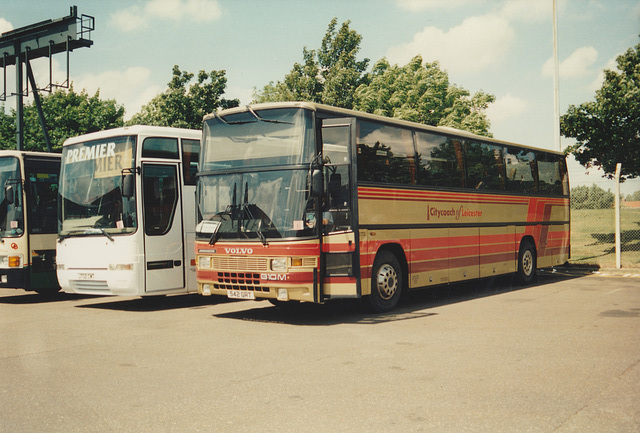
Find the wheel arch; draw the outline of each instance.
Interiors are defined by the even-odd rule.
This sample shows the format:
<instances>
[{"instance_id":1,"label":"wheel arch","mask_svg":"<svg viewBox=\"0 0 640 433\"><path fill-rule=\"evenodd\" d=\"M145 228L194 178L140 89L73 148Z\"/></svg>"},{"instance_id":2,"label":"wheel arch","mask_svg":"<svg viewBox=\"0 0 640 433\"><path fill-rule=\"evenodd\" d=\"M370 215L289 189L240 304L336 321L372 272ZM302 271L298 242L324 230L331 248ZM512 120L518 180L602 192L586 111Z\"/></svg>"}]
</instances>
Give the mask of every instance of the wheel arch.
<instances>
[{"instance_id":1,"label":"wheel arch","mask_svg":"<svg viewBox=\"0 0 640 433\"><path fill-rule=\"evenodd\" d=\"M538 248L534 238L532 235L526 235L521 238L518 249L519 252L520 250L525 243L529 243L532 245L537 257L537 252Z\"/></svg>"},{"instance_id":2,"label":"wheel arch","mask_svg":"<svg viewBox=\"0 0 640 433\"><path fill-rule=\"evenodd\" d=\"M403 283L403 289L407 289L408 287L409 274L408 269L408 262L405 251L401 245L397 243L388 243L380 246L376 252L376 258L381 253L385 251L389 252L395 256L399 263L401 267L402 272L405 277Z\"/></svg>"}]
</instances>

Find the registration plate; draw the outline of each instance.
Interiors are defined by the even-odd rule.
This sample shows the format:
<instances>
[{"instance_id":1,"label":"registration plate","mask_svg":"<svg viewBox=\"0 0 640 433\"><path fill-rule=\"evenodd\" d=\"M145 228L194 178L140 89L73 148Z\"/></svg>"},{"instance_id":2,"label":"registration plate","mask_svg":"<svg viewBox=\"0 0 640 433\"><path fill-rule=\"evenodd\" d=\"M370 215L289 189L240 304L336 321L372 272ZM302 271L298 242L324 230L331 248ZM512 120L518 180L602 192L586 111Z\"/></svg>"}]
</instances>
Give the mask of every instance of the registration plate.
<instances>
[{"instance_id":1,"label":"registration plate","mask_svg":"<svg viewBox=\"0 0 640 433\"><path fill-rule=\"evenodd\" d=\"M227 290L227 294L228 298L234 299L255 300L255 293L251 291L231 290Z\"/></svg>"},{"instance_id":2,"label":"registration plate","mask_svg":"<svg viewBox=\"0 0 640 433\"><path fill-rule=\"evenodd\" d=\"M78 274L78 279L81 280L93 280L94 278L94 274L92 273L82 273Z\"/></svg>"}]
</instances>

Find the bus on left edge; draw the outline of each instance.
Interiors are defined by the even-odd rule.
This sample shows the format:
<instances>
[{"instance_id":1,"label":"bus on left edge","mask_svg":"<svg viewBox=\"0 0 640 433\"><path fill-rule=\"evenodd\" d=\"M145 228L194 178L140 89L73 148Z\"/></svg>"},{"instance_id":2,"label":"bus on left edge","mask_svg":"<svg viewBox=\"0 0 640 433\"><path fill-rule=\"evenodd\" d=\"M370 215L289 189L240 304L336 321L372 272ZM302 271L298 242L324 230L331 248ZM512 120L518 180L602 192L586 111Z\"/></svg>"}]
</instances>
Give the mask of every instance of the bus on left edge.
<instances>
[{"instance_id":1,"label":"bus on left edge","mask_svg":"<svg viewBox=\"0 0 640 433\"><path fill-rule=\"evenodd\" d=\"M60 290L56 275L57 202L60 163L60 154L9 150L1 150L0 155L0 184L3 188L0 192L0 288L17 288L40 293L54 293Z\"/></svg>"}]
</instances>

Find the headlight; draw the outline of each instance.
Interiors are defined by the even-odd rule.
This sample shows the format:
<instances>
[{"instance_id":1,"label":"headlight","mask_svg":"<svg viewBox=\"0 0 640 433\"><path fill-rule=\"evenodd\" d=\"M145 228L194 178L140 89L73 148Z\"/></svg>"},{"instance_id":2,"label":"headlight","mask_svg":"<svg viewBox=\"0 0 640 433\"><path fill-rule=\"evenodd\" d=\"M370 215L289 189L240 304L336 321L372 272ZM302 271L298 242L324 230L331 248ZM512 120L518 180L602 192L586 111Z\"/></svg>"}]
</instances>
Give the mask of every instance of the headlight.
<instances>
[{"instance_id":1,"label":"headlight","mask_svg":"<svg viewBox=\"0 0 640 433\"><path fill-rule=\"evenodd\" d=\"M201 256L199 257L198 258L198 268L201 269L210 269L211 267L211 262L210 257L206 256Z\"/></svg>"},{"instance_id":2,"label":"headlight","mask_svg":"<svg viewBox=\"0 0 640 433\"><path fill-rule=\"evenodd\" d=\"M276 259L271 259L271 270L274 271L281 272L285 272L287 269L287 258L274 258Z\"/></svg>"}]
</instances>

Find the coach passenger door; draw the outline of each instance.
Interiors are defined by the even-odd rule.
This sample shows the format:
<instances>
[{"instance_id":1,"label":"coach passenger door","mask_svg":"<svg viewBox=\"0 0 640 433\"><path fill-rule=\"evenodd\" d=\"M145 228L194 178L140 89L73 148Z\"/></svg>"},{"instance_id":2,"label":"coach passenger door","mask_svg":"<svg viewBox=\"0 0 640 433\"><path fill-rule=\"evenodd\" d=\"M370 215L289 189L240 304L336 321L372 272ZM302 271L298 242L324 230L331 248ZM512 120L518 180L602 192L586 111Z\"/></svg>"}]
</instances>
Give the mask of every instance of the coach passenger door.
<instances>
[{"instance_id":1,"label":"coach passenger door","mask_svg":"<svg viewBox=\"0 0 640 433\"><path fill-rule=\"evenodd\" d=\"M145 293L156 292L184 288L184 257L182 232L183 228L179 171L177 163L143 163L142 168L144 219L143 225L144 231L145 259Z\"/></svg>"},{"instance_id":2,"label":"coach passenger door","mask_svg":"<svg viewBox=\"0 0 640 433\"><path fill-rule=\"evenodd\" d=\"M352 155L354 151L355 135L355 118L344 118L342 119L324 119L322 128L325 188L325 193L323 197L322 216L325 223L322 230L323 238L322 250L323 282L323 293L325 297L352 297L360 294L357 276L359 272L358 247L357 233L353 230L354 218L357 211L354 198Z\"/></svg>"}]
</instances>

